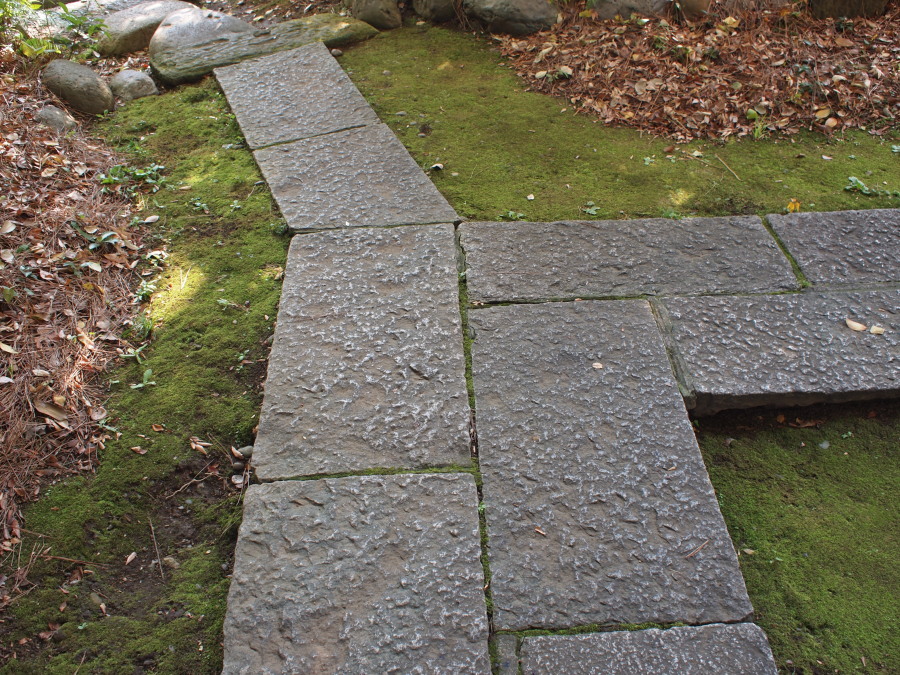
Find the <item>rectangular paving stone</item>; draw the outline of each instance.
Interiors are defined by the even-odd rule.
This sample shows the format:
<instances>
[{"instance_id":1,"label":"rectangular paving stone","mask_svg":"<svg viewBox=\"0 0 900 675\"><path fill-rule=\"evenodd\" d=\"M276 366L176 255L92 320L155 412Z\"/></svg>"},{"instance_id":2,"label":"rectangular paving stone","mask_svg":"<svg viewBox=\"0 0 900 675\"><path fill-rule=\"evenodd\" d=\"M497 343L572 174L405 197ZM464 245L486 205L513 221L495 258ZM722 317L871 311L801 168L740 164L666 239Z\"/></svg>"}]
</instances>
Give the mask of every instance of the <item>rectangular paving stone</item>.
<instances>
[{"instance_id":1,"label":"rectangular paving stone","mask_svg":"<svg viewBox=\"0 0 900 675\"><path fill-rule=\"evenodd\" d=\"M550 223L464 223L460 228L462 246L466 254L469 299L482 302L517 301L597 297L778 291L799 288L789 262L757 216L749 217L623 220L619 221L569 221Z\"/></svg>"},{"instance_id":2,"label":"rectangular paving stone","mask_svg":"<svg viewBox=\"0 0 900 675\"><path fill-rule=\"evenodd\" d=\"M862 400L900 395L900 290L847 293L821 292L768 296L681 298L664 299L662 303L671 332L671 343L683 368L686 388L695 392L697 413L763 405L800 405L824 401ZM885 329L882 335L850 330L846 319Z\"/></svg>"},{"instance_id":3,"label":"rectangular paving stone","mask_svg":"<svg viewBox=\"0 0 900 675\"><path fill-rule=\"evenodd\" d=\"M776 675L777 668L766 637L762 630L753 623L717 624L695 627L677 627L666 630L655 629L611 632L566 636L525 637L522 647L522 665L524 675L634 675Z\"/></svg>"},{"instance_id":4,"label":"rectangular paving stone","mask_svg":"<svg viewBox=\"0 0 900 675\"><path fill-rule=\"evenodd\" d=\"M874 282L900 282L900 209L877 210L833 212L829 213L797 213L767 216L770 223L809 281L815 284L860 284Z\"/></svg>"},{"instance_id":5,"label":"rectangular paving stone","mask_svg":"<svg viewBox=\"0 0 900 675\"><path fill-rule=\"evenodd\" d=\"M457 222L458 216L422 171L390 129L384 123L305 139L286 144L255 150L254 155L289 227L296 231L336 228Z\"/></svg>"},{"instance_id":6,"label":"rectangular paving stone","mask_svg":"<svg viewBox=\"0 0 900 675\"><path fill-rule=\"evenodd\" d=\"M377 116L324 45L319 42L294 49L216 69L215 74L239 123L248 144L252 149L380 122Z\"/></svg>"},{"instance_id":7,"label":"rectangular paving stone","mask_svg":"<svg viewBox=\"0 0 900 675\"><path fill-rule=\"evenodd\" d=\"M467 474L440 474L355 477L309 481L293 481L251 486L247 491L224 627L224 674L388 673L490 673L487 619L480 554L477 493L473 477Z\"/></svg>"},{"instance_id":8,"label":"rectangular paving stone","mask_svg":"<svg viewBox=\"0 0 900 675\"><path fill-rule=\"evenodd\" d=\"M254 454L256 474L262 481L378 468L419 468L470 464L468 399L459 308L453 225L333 231L296 236L291 243Z\"/></svg>"},{"instance_id":9,"label":"rectangular paving stone","mask_svg":"<svg viewBox=\"0 0 900 675\"><path fill-rule=\"evenodd\" d=\"M737 621L752 611L733 549L648 302L639 300L496 307L469 312L474 329L473 364L480 460L486 514L495 629L562 628L594 623L600 624Z\"/></svg>"}]
</instances>

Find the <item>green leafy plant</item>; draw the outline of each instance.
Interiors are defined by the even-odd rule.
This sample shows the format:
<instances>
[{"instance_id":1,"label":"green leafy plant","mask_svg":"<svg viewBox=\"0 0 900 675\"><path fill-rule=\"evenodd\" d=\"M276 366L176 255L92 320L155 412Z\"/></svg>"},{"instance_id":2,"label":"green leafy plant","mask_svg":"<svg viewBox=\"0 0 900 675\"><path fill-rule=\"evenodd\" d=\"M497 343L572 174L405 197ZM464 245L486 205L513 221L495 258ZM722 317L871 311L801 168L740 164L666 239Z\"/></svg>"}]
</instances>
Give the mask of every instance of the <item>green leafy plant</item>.
<instances>
[{"instance_id":1,"label":"green leafy plant","mask_svg":"<svg viewBox=\"0 0 900 675\"><path fill-rule=\"evenodd\" d=\"M143 168L131 167L123 165L116 165L110 168L107 173L100 174L98 178L100 183L105 186L122 186L128 194L133 194L137 188L143 185L151 187L150 192L156 193L165 183L165 178L162 174L166 167L155 163Z\"/></svg>"},{"instance_id":2,"label":"green leafy plant","mask_svg":"<svg viewBox=\"0 0 900 675\"><path fill-rule=\"evenodd\" d=\"M153 370L148 368L144 371L141 383L130 384L130 389L140 389L149 386L155 386L157 383L151 379L153 375Z\"/></svg>"},{"instance_id":3,"label":"green leafy plant","mask_svg":"<svg viewBox=\"0 0 900 675\"><path fill-rule=\"evenodd\" d=\"M598 214L599 207L597 207L593 201L589 201L580 209L586 214L594 216Z\"/></svg>"},{"instance_id":4,"label":"green leafy plant","mask_svg":"<svg viewBox=\"0 0 900 675\"><path fill-rule=\"evenodd\" d=\"M869 187L858 178L854 176L848 178L849 184L844 187L844 191L855 192L868 196L896 197L900 198L900 190L887 190L876 187Z\"/></svg>"},{"instance_id":5,"label":"green leafy plant","mask_svg":"<svg viewBox=\"0 0 900 675\"><path fill-rule=\"evenodd\" d=\"M498 219L500 220L521 221L526 219L528 217L523 213L510 210L509 211L499 214Z\"/></svg>"}]
</instances>

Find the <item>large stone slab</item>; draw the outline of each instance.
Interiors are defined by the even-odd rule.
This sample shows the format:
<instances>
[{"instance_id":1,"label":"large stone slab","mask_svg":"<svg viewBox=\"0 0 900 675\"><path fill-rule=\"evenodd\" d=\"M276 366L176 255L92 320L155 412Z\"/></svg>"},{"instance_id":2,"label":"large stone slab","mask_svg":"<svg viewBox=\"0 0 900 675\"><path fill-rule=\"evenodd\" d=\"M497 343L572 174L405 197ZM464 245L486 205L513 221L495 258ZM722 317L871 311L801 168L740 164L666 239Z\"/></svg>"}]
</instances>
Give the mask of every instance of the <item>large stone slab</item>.
<instances>
[{"instance_id":1,"label":"large stone slab","mask_svg":"<svg viewBox=\"0 0 900 675\"><path fill-rule=\"evenodd\" d=\"M429 180L386 124L379 124L306 139L255 151L255 157L289 226L296 231L331 228L455 222L459 217Z\"/></svg>"},{"instance_id":2,"label":"large stone slab","mask_svg":"<svg viewBox=\"0 0 900 675\"><path fill-rule=\"evenodd\" d=\"M248 144L252 149L379 122L378 117L322 43L315 43L310 45L215 70L215 74L240 125Z\"/></svg>"},{"instance_id":3,"label":"large stone slab","mask_svg":"<svg viewBox=\"0 0 900 675\"><path fill-rule=\"evenodd\" d=\"M561 628L593 623L601 624L736 621L752 612L733 549L648 303L638 300L496 307L469 312L474 331L473 364L480 458L489 542L495 629Z\"/></svg>"},{"instance_id":4,"label":"large stone slab","mask_svg":"<svg viewBox=\"0 0 900 675\"><path fill-rule=\"evenodd\" d=\"M522 648L522 666L524 675L597 675L702 675L776 675L777 669L768 642L762 630L754 624L743 623L730 625L716 624L697 627L677 627L666 630L653 629L627 632L614 632L567 636L525 637Z\"/></svg>"},{"instance_id":5,"label":"large stone slab","mask_svg":"<svg viewBox=\"0 0 900 675\"><path fill-rule=\"evenodd\" d=\"M149 51L151 66L158 77L167 84L177 84L197 80L219 67L321 41L329 47L338 47L367 39L378 32L374 27L356 19L326 12L279 23L267 29L253 28L249 31L225 32L218 36L199 38L191 41L190 36L176 40L167 38L169 17L164 21L151 40Z\"/></svg>"},{"instance_id":6,"label":"large stone slab","mask_svg":"<svg viewBox=\"0 0 900 675\"><path fill-rule=\"evenodd\" d=\"M440 474L355 477L325 480L282 482L251 487L247 492L224 628L224 674L389 673L489 673L488 630L480 555L476 486L469 474Z\"/></svg>"},{"instance_id":7,"label":"large stone slab","mask_svg":"<svg viewBox=\"0 0 900 675\"><path fill-rule=\"evenodd\" d=\"M836 293L809 293L769 296L678 298L662 300L664 319L671 324L671 342L685 371L686 388L695 392L698 413L760 405L800 405L824 401L842 401L897 396L900 392L900 290L877 292ZM853 331L846 325L846 319L886 329L884 335Z\"/></svg>"},{"instance_id":8,"label":"large stone slab","mask_svg":"<svg viewBox=\"0 0 900 675\"><path fill-rule=\"evenodd\" d=\"M453 226L441 226L331 231L294 237L290 249L254 455L257 476L263 481L377 468L418 468L470 464L468 403L459 312Z\"/></svg>"},{"instance_id":9,"label":"large stone slab","mask_svg":"<svg viewBox=\"0 0 900 675\"><path fill-rule=\"evenodd\" d=\"M819 213L799 213L766 216L769 221L808 279L815 284L857 284L900 281L900 209Z\"/></svg>"},{"instance_id":10,"label":"large stone slab","mask_svg":"<svg viewBox=\"0 0 900 675\"><path fill-rule=\"evenodd\" d=\"M646 295L755 292L795 289L799 287L790 265L758 217L698 218L680 220L650 219L619 221L571 221L551 223L464 223L460 228L462 246L466 253L469 299L482 302Z\"/></svg>"}]
</instances>

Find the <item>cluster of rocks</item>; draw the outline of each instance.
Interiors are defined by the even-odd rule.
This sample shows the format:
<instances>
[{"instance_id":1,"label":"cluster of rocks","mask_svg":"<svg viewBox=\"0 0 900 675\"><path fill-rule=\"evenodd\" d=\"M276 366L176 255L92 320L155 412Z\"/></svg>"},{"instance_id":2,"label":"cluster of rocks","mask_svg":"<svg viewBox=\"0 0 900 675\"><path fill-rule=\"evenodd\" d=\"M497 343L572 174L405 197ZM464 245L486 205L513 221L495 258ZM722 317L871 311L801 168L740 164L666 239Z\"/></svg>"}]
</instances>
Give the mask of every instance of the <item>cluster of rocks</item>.
<instances>
[{"instance_id":1,"label":"cluster of rocks","mask_svg":"<svg viewBox=\"0 0 900 675\"><path fill-rule=\"evenodd\" d=\"M147 50L152 73L124 69L107 81L88 66L62 59L51 62L42 73L43 84L76 110L90 114L100 114L113 110L117 98L123 102L159 93L155 80L166 85L175 85L199 79L218 67L320 41L333 48L371 37L379 31L359 19L331 14L319 14L261 29L230 15L200 8L181 0L155 0L132 2L117 0L116 4L92 3L80 8L81 12L102 16L106 29L96 48L102 56L119 56ZM39 113L38 121L62 131L73 129L76 121L60 109L49 106Z\"/></svg>"},{"instance_id":2,"label":"cluster of rocks","mask_svg":"<svg viewBox=\"0 0 900 675\"><path fill-rule=\"evenodd\" d=\"M489 31L517 35L525 35L550 28L558 20L558 9L551 0L463 0L461 4L453 0L413 0L412 5L416 14L426 20L436 23L446 22L462 16L481 22ZM353 16L381 30L388 30L400 27L402 21L397 0L349 0L349 5Z\"/></svg>"}]
</instances>

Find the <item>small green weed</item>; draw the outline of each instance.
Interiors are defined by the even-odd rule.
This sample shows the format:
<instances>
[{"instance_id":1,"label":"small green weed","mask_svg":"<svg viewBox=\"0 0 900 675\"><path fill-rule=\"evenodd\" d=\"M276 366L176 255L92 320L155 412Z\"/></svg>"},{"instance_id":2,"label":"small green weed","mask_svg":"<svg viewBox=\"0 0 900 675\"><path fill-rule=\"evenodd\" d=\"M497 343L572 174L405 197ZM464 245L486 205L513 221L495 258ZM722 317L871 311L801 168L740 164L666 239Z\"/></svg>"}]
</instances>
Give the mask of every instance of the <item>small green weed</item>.
<instances>
[{"instance_id":1,"label":"small green weed","mask_svg":"<svg viewBox=\"0 0 900 675\"><path fill-rule=\"evenodd\" d=\"M848 179L848 185L844 187L844 191L855 192L868 196L891 197L900 197L900 190L888 190L875 187L869 187L858 178L851 175Z\"/></svg>"}]
</instances>

